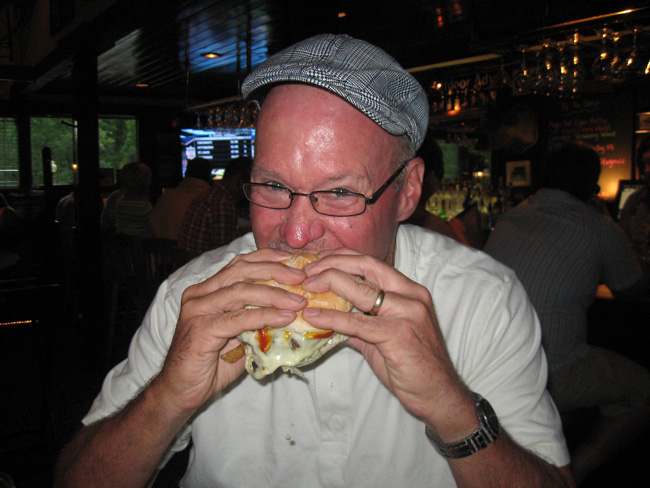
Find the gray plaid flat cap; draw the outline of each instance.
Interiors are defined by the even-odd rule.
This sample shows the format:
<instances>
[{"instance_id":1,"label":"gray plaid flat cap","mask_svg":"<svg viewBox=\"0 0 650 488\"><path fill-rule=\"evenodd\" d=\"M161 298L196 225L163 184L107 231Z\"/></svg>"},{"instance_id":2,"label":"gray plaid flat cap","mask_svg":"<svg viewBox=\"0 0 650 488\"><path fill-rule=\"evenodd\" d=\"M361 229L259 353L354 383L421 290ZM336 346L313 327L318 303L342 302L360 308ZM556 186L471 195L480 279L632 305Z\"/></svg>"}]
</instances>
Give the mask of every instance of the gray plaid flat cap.
<instances>
[{"instance_id":1,"label":"gray plaid flat cap","mask_svg":"<svg viewBox=\"0 0 650 488\"><path fill-rule=\"evenodd\" d=\"M355 39L346 35L323 34L312 37L297 43L270 57L246 77L241 87L244 98L256 99L258 94L253 92L262 87L269 88L273 84L292 82L312 84L328 90L338 95L361 111L392 135L407 135L416 150L421 146L428 127L428 101L422 86L390 56L379 48L367 42Z\"/></svg>"}]
</instances>

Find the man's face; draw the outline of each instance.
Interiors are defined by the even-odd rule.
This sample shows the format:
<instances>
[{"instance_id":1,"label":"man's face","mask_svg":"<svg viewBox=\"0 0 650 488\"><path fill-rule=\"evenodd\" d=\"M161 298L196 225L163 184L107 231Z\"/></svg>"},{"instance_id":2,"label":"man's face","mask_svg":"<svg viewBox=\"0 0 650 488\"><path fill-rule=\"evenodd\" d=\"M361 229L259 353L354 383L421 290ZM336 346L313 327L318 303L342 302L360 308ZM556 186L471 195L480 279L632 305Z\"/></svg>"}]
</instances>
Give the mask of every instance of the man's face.
<instances>
[{"instance_id":1,"label":"man's face","mask_svg":"<svg viewBox=\"0 0 650 488\"><path fill-rule=\"evenodd\" d=\"M346 189L369 197L386 181L396 168L398 138L389 134L362 113L337 96L319 88L306 85L290 84L276 87L270 92L259 115L256 138L256 154L251 176L251 182L262 183L277 182L294 192L309 193L319 190ZM315 211L308 198L296 196L290 208L285 210L269 209L250 204L252 227L258 248L272 247L285 250L314 252L345 247L391 262L398 222L409 216L418 200L420 187L417 174L421 175L421 160L415 160L404 170L407 178L397 193L394 182L374 205L369 205L363 214L351 217L334 217L322 215Z\"/></svg>"}]
</instances>

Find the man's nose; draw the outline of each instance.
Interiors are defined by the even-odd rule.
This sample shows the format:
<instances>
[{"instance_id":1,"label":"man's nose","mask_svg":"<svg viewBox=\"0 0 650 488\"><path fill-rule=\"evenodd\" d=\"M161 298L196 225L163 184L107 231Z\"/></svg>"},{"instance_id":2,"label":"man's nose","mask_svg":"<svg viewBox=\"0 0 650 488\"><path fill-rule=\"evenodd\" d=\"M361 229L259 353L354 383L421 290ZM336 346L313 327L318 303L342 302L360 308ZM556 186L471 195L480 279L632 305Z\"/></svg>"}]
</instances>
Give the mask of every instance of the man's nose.
<instances>
[{"instance_id":1,"label":"man's nose","mask_svg":"<svg viewBox=\"0 0 650 488\"><path fill-rule=\"evenodd\" d=\"M324 236L325 232L325 226L322 221L322 216L315 211L308 196L296 195L290 208L285 210L286 214L282 231L286 243L292 248L299 249Z\"/></svg>"}]
</instances>

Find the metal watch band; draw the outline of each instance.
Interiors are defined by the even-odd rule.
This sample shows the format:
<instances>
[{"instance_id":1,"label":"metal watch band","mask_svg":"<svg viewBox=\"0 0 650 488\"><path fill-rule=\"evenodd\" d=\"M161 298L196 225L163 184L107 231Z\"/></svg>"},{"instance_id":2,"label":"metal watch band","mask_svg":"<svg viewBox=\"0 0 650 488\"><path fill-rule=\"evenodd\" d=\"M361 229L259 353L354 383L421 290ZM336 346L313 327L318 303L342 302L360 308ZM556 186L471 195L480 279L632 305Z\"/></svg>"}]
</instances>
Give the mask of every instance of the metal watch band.
<instances>
[{"instance_id":1,"label":"metal watch band","mask_svg":"<svg viewBox=\"0 0 650 488\"><path fill-rule=\"evenodd\" d=\"M442 443L427 425L425 429L425 433L432 442L437 451L443 456L448 458L455 459L466 457L471 455L485 448L498 437L500 430L500 426L495 413L488 401L476 393L473 393L477 415L479 422L479 428L462 440L450 443Z\"/></svg>"}]
</instances>

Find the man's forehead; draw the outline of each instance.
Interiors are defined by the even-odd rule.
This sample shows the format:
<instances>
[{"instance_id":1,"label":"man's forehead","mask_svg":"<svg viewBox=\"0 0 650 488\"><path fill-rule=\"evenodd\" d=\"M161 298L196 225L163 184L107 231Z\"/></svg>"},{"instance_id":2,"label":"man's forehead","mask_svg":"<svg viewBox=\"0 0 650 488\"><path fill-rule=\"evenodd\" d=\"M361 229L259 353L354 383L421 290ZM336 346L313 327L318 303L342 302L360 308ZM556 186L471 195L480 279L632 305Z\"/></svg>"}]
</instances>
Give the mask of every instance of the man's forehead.
<instances>
[{"instance_id":1,"label":"man's forehead","mask_svg":"<svg viewBox=\"0 0 650 488\"><path fill-rule=\"evenodd\" d=\"M314 179L318 176L321 181L333 182L359 180L366 178L369 173L366 167L351 159L343 162L338 168L333 165L322 165L322 164L306 162L301 165L302 167L325 168L317 175L314 173L299 175L297 176L306 176L310 179ZM296 174L296 170L290 162L273 159L255 159L250 173L257 178L263 178L275 180L281 180Z\"/></svg>"},{"instance_id":2,"label":"man's forehead","mask_svg":"<svg viewBox=\"0 0 650 488\"><path fill-rule=\"evenodd\" d=\"M289 114L294 115L306 114L309 122L325 122L324 117L331 119L338 119L343 125L354 124L363 128L362 133L365 138L376 140L383 140L385 145L392 147L401 138L390 133L366 114L336 94L319 87L302 83L286 83L275 86L271 89L261 107L258 122L258 137L264 137L266 131L273 131L276 120L271 124L263 124L269 112L283 118ZM298 131L305 127L298 124L294 129Z\"/></svg>"}]
</instances>

